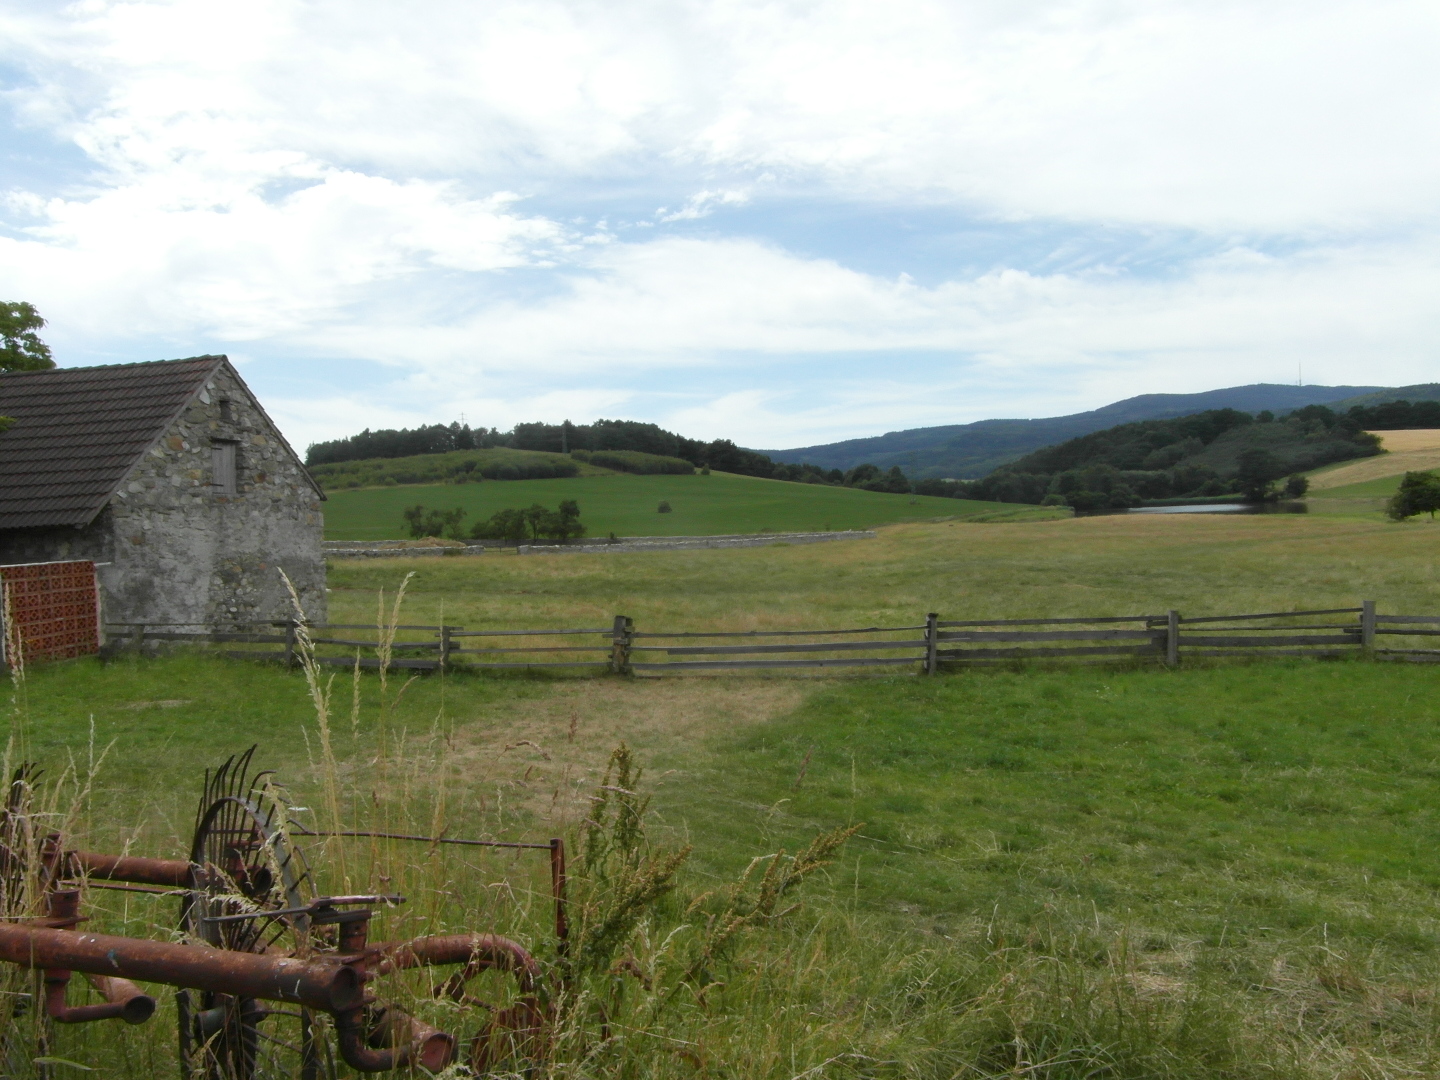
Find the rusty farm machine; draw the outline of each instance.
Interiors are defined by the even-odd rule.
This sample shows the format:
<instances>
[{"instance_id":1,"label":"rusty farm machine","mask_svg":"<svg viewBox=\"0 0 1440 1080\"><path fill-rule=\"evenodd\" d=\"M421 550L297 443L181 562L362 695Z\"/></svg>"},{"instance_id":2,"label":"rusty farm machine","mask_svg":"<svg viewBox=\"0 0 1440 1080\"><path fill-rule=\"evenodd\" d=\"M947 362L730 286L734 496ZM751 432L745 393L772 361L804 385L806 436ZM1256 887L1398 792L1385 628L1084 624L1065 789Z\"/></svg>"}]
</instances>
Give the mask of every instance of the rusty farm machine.
<instances>
[{"instance_id":1,"label":"rusty farm machine","mask_svg":"<svg viewBox=\"0 0 1440 1080\"><path fill-rule=\"evenodd\" d=\"M207 775L188 858L173 860L73 850L32 811L37 772L27 765L15 772L0 818L0 959L36 973L16 1015L33 1008L26 1024L11 1023L5 1059L45 1061L55 1025L110 1021L142 1025L154 1015L157 1002L137 982L174 987L181 1073L184 1080L255 1080L266 1077L326 1080L350 1070L367 1074L414 1067L434 1073L459 1060L481 1075L506 1063L535 1063L548 1046L549 1000L539 962L519 943L497 934L475 932L376 942L368 938L372 912L404 901L395 895L313 896L314 878L294 835L366 836L548 851L556 935L562 955L566 938L564 843L512 843L361 832L321 834L295 828L264 773L250 773L254 747ZM430 993L454 1003L481 1005L466 986L485 970L514 979L509 1005L468 1010L486 1018L466 1044L375 993L382 976L427 968L445 969L425 983ZM88 932L79 906L84 885L172 893L180 901L175 940L163 941ZM83 975L104 1002L70 1005L72 973Z\"/></svg>"}]
</instances>

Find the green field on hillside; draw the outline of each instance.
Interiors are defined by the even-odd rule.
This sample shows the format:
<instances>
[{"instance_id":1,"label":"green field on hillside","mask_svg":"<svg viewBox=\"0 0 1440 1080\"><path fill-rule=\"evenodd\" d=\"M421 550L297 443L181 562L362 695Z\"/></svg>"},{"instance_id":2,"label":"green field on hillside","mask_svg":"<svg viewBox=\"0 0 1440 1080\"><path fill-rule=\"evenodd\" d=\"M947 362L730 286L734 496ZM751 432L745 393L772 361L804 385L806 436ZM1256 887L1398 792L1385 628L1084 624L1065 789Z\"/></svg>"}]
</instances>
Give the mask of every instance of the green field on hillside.
<instances>
[{"instance_id":1,"label":"green field on hillside","mask_svg":"<svg viewBox=\"0 0 1440 1080\"><path fill-rule=\"evenodd\" d=\"M1341 486L1313 491L1307 497L1314 499L1387 499L1397 491L1403 475L1398 474Z\"/></svg>"},{"instance_id":2,"label":"green field on hillside","mask_svg":"<svg viewBox=\"0 0 1440 1080\"><path fill-rule=\"evenodd\" d=\"M858 489L775 481L715 472L710 475L615 475L523 481L488 481L480 483L388 487L331 492L325 505L326 538L338 540L396 539L407 536L402 511L415 503L444 510L459 507L466 509L465 528L506 508L522 508L537 502L553 509L563 499L577 500L589 536L652 536L863 529L894 522L983 514L1041 513L1014 505L872 492ZM668 501L673 512L662 514L657 511L660 501Z\"/></svg>"}]
</instances>

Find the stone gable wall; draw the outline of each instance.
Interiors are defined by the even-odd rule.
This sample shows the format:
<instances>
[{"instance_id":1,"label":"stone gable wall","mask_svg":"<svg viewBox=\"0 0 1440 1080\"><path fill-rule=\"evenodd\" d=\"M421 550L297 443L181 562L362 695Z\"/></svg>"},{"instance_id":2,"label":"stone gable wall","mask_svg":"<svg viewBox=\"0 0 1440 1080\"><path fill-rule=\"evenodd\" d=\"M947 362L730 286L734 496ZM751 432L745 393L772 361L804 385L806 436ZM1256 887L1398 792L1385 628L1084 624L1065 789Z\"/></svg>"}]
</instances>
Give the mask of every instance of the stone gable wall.
<instances>
[{"instance_id":1,"label":"stone gable wall","mask_svg":"<svg viewBox=\"0 0 1440 1080\"><path fill-rule=\"evenodd\" d=\"M276 569L281 567L296 586L307 616L319 622L326 618L322 500L240 379L223 364L203 391L125 479L102 519L110 534L111 566L101 568L106 622L220 625L290 617L294 609ZM218 440L237 444L236 493L218 495L213 486L211 445Z\"/></svg>"}]
</instances>

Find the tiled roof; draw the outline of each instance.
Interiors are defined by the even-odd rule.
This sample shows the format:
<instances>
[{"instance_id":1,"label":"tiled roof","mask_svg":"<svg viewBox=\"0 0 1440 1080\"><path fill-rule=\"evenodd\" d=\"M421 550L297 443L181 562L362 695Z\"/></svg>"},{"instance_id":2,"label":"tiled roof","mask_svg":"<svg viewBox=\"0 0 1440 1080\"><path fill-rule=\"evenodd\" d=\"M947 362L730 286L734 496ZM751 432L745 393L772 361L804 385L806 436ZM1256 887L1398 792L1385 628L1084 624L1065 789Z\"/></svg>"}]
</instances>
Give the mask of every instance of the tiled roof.
<instances>
[{"instance_id":1,"label":"tiled roof","mask_svg":"<svg viewBox=\"0 0 1440 1080\"><path fill-rule=\"evenodd\" d=\"M68 368L0 374L0 415L14 419L14 425L0 435L0 529L66 525L84 526L96 517L143 453L169 428L189 400L225 360L224 356L204 356L189 359L85 368Z\"/></svg>"}]
</instances>

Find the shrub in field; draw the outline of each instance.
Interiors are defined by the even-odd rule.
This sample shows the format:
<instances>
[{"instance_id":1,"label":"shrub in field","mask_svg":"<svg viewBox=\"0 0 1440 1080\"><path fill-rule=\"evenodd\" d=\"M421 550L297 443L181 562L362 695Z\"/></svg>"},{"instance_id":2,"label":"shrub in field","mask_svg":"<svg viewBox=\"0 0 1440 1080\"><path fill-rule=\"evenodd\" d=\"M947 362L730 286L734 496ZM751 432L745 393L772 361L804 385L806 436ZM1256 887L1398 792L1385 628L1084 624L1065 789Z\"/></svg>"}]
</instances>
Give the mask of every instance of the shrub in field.
<instances>
[{"instance_id":1,"label":"shrub in field","mask_svg":"<svg viewBox=\"0 0 1440 1080\"><path fill-rule=\"evenodd\" d=\"M1429 513L1432 519L1440 508L1440 479L1431 473L1420 471L1405 472L1399 488L1389 502L1386 509L1387 515L1394 520L1404 520L1422 513Z\"/></svg>"},{"instance_id":2,"label":"shrub in field","mask_svg":"<svg viewBox=\"0 0 1440 1080\"><path fill-rule=\"evenodd\" d=\"M584 536L587 527L580 521L580 510L576 500L563 500L555 512L537 503L523 509L508 509L499 511L486 520L477 522L472 527L470 535L477 539L500 539L518 543L526 538L537 540L543 537L563 541Z\"/></svg>"},{"instance_id":3,"label":"shrub in field","mask_svg":"<svg viewBox=\"0 0 1440 1080\"><path fill-rule=\"evenodd\" d=\"M663 514L670 513L672 512L672 508L668 500L662 500L658 505L657 512Z\"/></svg>"},{"instance_id":4,"label":"shrub in field","mask_svg":"<svg viewBox=\"0 0 1440 1080\"><path fill-rule=\"evenodd\" d=\"M1283 466L1273 454L1262 448L1251 448L1240 453L1236 480L1245 501L1253 503L1273 501L1277 496L1275 481L1279 475L1283 475Z\"/></svg>"},{"instance_id":5,"label":"shrub in field","mask_svg":"<svg viewBox=\"0 0 1440 1080\"><path fill-rule=\"evenodd\" d=\"M457 508L447 511L435 509L428 510L422 505L417 504L403 510L403 516L412 537L416 538L445 536L452 539L461 539L460 523L466 515L464 508Z\"/></svg>"}]
</instances>

